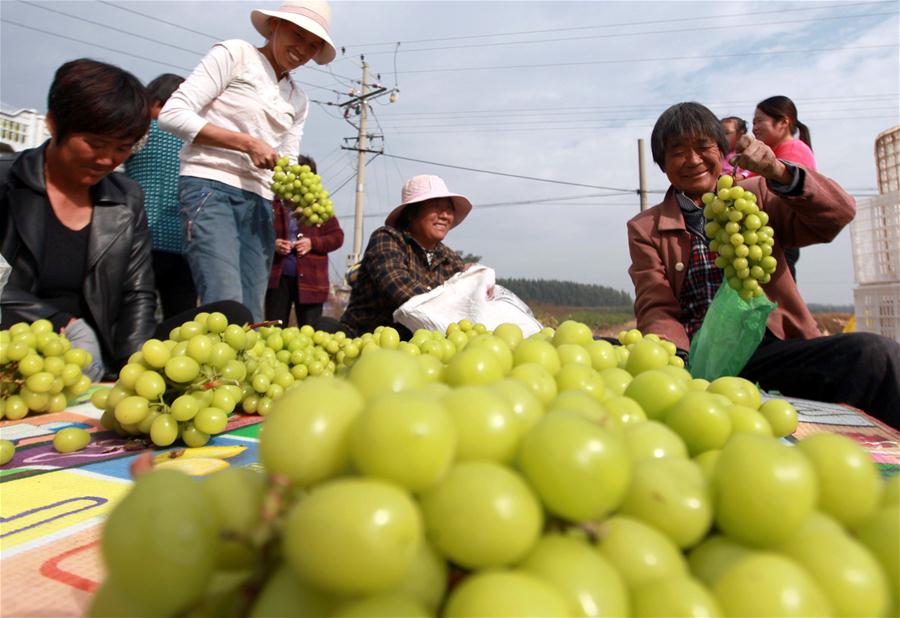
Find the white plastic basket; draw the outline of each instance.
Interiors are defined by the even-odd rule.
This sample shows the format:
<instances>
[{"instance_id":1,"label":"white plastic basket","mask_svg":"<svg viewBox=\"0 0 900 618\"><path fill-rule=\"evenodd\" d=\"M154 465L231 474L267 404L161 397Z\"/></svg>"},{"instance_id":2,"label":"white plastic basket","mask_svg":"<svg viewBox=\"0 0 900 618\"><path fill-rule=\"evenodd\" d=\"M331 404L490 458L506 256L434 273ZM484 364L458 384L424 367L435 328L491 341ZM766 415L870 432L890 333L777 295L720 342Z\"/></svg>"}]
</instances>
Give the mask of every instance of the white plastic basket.
<instances>
[{"instance_id":1,"label":"white plastic basket","mask_svg":"<svg viewBox=\"0 0 900 618\"><path fill-rule=\"evenodd\" d=\"M862 285L854 289L854 297L856 324L856 331L876 333L900 342L900 281L891 283Z\"/></svg>"},{"instance_id":2,"label":"white plastic basket","mask_svg":"<svg viewBox=\"0 0 900 618\"><path fill-rule=\"evenodd\" d=\"M876 139L875 146L875 154L877 166L877 173L879 193L887 193L900 190L900 124L879 134Z\"/></svg>"},{"instance_id":3,"label":"white plastic basket","mask_svg":"<svg viewBox=\"0 0 900 618\"><path fill-rule=\"evenodd\" d=\"M888 283L900 281L900 191L893 192L858 201L857 206L857 214L851 225L851 242L853 250L854 271L856 282L861 285L877 283Z\"/></svg>"}]
</instances>

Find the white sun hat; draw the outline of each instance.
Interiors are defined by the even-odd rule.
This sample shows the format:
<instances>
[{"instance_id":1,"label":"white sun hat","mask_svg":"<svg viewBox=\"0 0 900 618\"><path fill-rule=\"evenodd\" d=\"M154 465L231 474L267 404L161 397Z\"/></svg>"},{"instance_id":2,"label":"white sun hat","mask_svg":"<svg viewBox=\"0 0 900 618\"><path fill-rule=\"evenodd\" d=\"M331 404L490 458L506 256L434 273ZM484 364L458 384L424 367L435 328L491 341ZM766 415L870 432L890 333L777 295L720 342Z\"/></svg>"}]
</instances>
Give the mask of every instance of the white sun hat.
<instances>
[{"instance_id":1,"label":"white sun hat","mask_svg":"<svg viewBox=\"0 0 900 618\"><path fill-rule=\"evenodd\" d=\"M325 44L314 59L317 64L322 65L330 63L336 57L336 49L329 35L331 12L329 4L324 0L287 0L277 11L270 10L256 9L251 12L251 21L256 30L267 39L272 35L269 23L269 18L273 17L287 21L304 29L323 40Z\"/></svg>"},{"instance_id":2,"label":"white sun hat","mask_svg":"<svg viewBox=\"0 0 900 618\"><path fill-rule=\"evenodd\" d=\"M430 199L447 197L451 199L455 213L454 221L451 228L460 224L472 210L472 204L467 198L461 195L449 192L445 181L440 177L433 175L420 175L412 178L405 183L401 193L402 203L390 212L384 221L387 226L395 227L404 209L410 205L423 202Z\"/></svg>"}]
</instances>

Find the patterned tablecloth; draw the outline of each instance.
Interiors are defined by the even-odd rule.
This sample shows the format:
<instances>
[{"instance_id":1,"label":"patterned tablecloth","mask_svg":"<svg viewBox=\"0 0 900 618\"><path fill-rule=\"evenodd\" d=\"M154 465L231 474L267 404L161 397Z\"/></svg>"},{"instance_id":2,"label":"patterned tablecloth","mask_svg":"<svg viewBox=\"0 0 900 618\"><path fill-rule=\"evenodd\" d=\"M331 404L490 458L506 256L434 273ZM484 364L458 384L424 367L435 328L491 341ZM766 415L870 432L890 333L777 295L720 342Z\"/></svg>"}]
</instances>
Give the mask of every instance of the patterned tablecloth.
<instances>
[{"instance_id":1,"label":"patterned tablecloth","mask_svg":"<svg viewBox=\"0 0 900 618\"><path fill-rule=\"evenodd\" d=\"M59 413L35 416L16 421L0 421L0 437L17 442L17 451L13 460L0 469L0 617L58 616L82 616L92 593L105 576L98 547L103 519L128 490L130 483L129 466L142 451L130 449L130 443L99 427L99 412L87 403ZM849 407L792 399L802 419L793 440L825 430L849 436L866 446L886 477L900 472L900 433ZM227 461L233 466L256 466L260 416L237 416L232 418L225 433L215 437L209 445L238 447ZM95 434L90 445L81 452L59 455L51 446L53 432L72 426L82 427Z\"/></svg>"}]
</instances>

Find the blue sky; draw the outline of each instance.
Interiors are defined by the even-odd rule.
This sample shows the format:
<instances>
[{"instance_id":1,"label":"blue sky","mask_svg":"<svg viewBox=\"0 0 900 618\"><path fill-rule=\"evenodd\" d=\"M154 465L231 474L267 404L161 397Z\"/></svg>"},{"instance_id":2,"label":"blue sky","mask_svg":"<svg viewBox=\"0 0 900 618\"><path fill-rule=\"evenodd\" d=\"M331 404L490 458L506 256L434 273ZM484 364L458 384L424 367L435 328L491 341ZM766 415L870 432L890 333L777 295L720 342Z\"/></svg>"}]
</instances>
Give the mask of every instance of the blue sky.
<instances>
[{"instance_id":1,"label":"blue sky","mask_svg":"<svg viewBox=\"0 0 900 618\"><path fill-rule=\"evenodd\" d=\"M314 101L301 149L318 159L325 186L334 190L337 211L348 237L344 247L333 255L333 276L342 271L352 246L355 153L340 148L357 133L336 107L361 78L361 54L370 66L371 79L400 90L396 104L383 97L373 102L369 131L384 136L372 146L396 157L378 156L367 166L364 240L398 201L403 180L418 173L436 173L476 205L471 216L447 237L449 246L479 255L502 276L560 278L608 285L631 292L625 222L638 211L637 139L645 138L649 189L662 192L668 183L650 159L649 137L653 122L665 107L680 100L700 100L720 115L752 116L756 102L774 94L788 95L797 103L800 119L809 125L819 168L855 194L870 194L876 186L873 146L877 133L900 122L900 74L897 2L371 2L333 2L333 40L347 49L329 68L303 67L293 74ZM277 8L278 2L29 2L2 0L0 9L0 98L6 105L42 110L53 70L68 59L85 56L119 64L146 82L162 72L188 73L216 39L239 38L260 42L248 19L252 8ZM849 229L831 244L805 249L797 268L800 289L809 302L851 304L854 283ZM481 170L470 171L405 160L413 159ZM554 183L523 179L515 175L558 181Z\"/></svg>"}]
</instances>

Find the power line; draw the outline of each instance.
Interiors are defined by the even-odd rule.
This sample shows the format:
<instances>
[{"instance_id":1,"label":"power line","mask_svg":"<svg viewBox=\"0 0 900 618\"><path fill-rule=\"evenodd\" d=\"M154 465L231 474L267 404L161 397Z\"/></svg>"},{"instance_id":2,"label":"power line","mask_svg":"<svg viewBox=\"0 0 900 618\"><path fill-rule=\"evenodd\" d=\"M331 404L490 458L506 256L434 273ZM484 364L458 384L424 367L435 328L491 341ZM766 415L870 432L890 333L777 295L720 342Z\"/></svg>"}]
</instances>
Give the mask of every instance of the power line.
<instances>
[{"instance_id":1,"label":"power line","mask_svg":"<svg viewBox=\"0 0 900 618\"><path fill-rule=\"evenodd\" d=\"M318 170L322 170L325 166L330 165L331 159L336 155L342 152L339 147L335 147L325 155L321 157L316 157Z\"/></svg>"},{"instance_id":2,"label":"power line","mask_svg":"<svg viewBox=\"0 0 900 618\"><path fill-rule=\"evenodd\" d=\"M559 197L534 200L526 200L502 202L485 204L476 204L473 211L478 212L488 209L536 205L562 207L635 207L635 202L608 202L572 203L566 200L584 199L591 197L621 197L622 193L610 193L606 194L594 194L581 196ZM364 214L364 218L375 218L386 217L390 212ZM665 189L647 190L648 193L661 195L666 193ZM854 197L867 195L853 194Z\"/></svg>"},{"instance_id":3,"label":"power line","mask_svg":"<svg viewBox=\"0 0 900 618\"><path fill-rule=\"evenodd\" d=\"M4 18L0 18L1 22L27 29L71 41L95 47L101 49L156 63L162 65L179 69L190 72L192 68L166 62L156 59L140 55L114 48L101 45L93 42L75 38L45 30Z\"/></svg>"},{"instance_id":4,"label":"power line","mask_svg":"<svg viewBox=\"0 0 900 618\"><path fill-rule=\"evenodd\" d=\"M447 125L440 127L446 130L426 130L422 131L414 130L420 127L399 128L389 127L398 135L425 135L471 133L499 133L576 130L581 131L600 131L646 129L652 128L656 118L647 118L648 124L604 125L597 126L583 125L562 126L514 127L493 129L487 128L466 128L466 125ZM816 122L820 124L836 121L896 120L898 115L894 115L851 116L817 119Z\"/></svg>"},{"instance_id":5,"label":"power line","mask_svg":"<svg viewBox=\"0 0 900 618\"><path fill-rule=\"evenodd\" d=\"M637 206L637 202L612 202L575 204L567 202L557 202L538 200L539 201L526 200L524 201L516 201L488 204L479 204L474 206L473 211L478 212L489 209L536 205L560 207L614 207L627 206L633 207ZM365 214L363 218L380 218L388 216L389 212L383 212L381 213L375 213ZM621 197L622 193L609 193L611 194L599 195L596 197ZM566 198L554 198L558 200ZM657 193L664 193L663 190Z\"/></svg>"},{"instance_id":6,"label":"power line","mask_svg":"<svg viewBox=\"0 0 900 618\"><path fill-rule=\"evenodd\" d=\"M627 26L662 24L681 22L690 22L702 20L752 16L770 14L781 14L793 12L885 4L894 4L893 0L887 0L883 2L862 2L842 4L829 4L813 7L783 8L778 10L745 12L710 16L695 16L679 18L638 21L596 25L544 29L499 33L491 33L475 35L463 35L447 37L402 41L394 41L375 43L365 43L353 45L347 47L362 47L403 44L429 43L434 42L457 40L463 40L501 36L510 36L594 29L600 29Z\"/></svg>"},{"instance_id":7,"label":"power line","mask_svg":"<svg viewBox=\"0 0 900 618\"><path fill-rule=\"evenodd\" d=\"M557 202L570 202L575 200L610 197L622 197L622 192L612 192L608 193L594 193L572 196L555 196L530 200L523 200L499 202L478 205L478 209L503 207L521 205L546 204ZM665 194L665 190L655 190L647 192ZM585 205L583 204L572 204L575 205Z\"/></svg>"},{"instance_id":8,"label":"power line","mask_svg":"<svg viewBox=\"0 0 900 618\"><path fill-rule=\"evenodd\" d=\"M334 119L338 120L342 120L341 117L332 113L327 109L329 105L333 105L334 104L329 104L325 102L314 100L310 100L310 102L316 104L325 114Z\"/></svg>"},{"instance_id":9,"label":"power line","mask_svg":"<svg viewBox=\"0 0 900 618\"><path fill-rule=\"evenodd\" d=\"M93 42L46 30L3 17L0 17L0 22L30 30L58 38L90 46L108 51L165 66L183 70L190 73L194 68L171 63L154 58L103 45ZM338 94L343 96L344 93L314 84L297 80L294 81L297 83ZM191 50L184 50L202 55L203 52L195 52ZM161 44L174 47L160 41L154 41Z\"/></svg>"},{"instance_id":10,"label":"power line","mask_svg":"<svg viewBox=\"0 0 900 618\"><path fill-rule=\"evenodd\" d=\"M615 191L622 193L638 193L639 189L630 189L597 185L564 181L536 177L495 171L430 161L375 151L366 151L369 152L375 152L386 157L420 163L461 170L522 179L533 181L570 186L574 186Z\"/></svg>"},{"instance_id":11,"label":"power line","mask_svg":"<svg viewBox=\"0 0 900 618\"><path fill-rule=\"evenodd\" d=\"M439 46L435 47L404 49L406 53L438 51L484 47L494 47L514 45L543 44L547 43L633 37L660 34L668 34L690 32L703 32L727 29L733 29L734 25L722 25L691 28L681 28L621 33L612 33L572 37L566 37L517 41L507 41L484 43L472 43L461 45ZM751 29L766 26L780 26L786 24L795 24L826 21L856 19L879 16L898 15L897 11L890 12L832 16L793 20L784 20L746 24L741 24L743 28ZM392 51L375 51L367 55L381 55L395 53Z\"/></svg>"},{"instance_id":12,"label":"power line","mask_svg":"<svg viewBox=\"0 0 900 618\"><path fill-rule=\"evenodd\" d=\"M178 50L198 55L203 55L206 51L199 51L164 42L154 38L145 36L106 24L75 15L67 13L39 4L25 0L19 0L20 3L30 6L97 26L118 32L144 40L155 43Z\"/></svg>"},{"instance_id":13,"label":"power line","mask_svg":"<svg viewBox=\"0 0 900 618\"><path fill-rule=\"evenodd\" d=\"M334 81L340 85L345 85L340 83L340 80L347 81L352 87L352 84L358 84L361 82L352 78L336 74L331 70L331 66L327 69L321 69L317 67L313 66L304 65L305 69L326 74L331 76L334 80Z\"/></svg>"},{"instance_id":14,"label":"power line","mask_svg":"<svg viewBox=\"0 0 900 618\"><path fill-rule=\"evenodd\" d=\"M355 172L343 182L336 188L330 192L331 197L335 194L357 176L356 172ZM382 153L375 151L365 151L375 154L364 164L365 168Z\"/></svg>"},{"instance_id":15,"label":"power line","mask_svg":"<svg viewBox=\"0 0 900 618\"><path fill-rule=\"evenodd\" d=\"M153 15L141 12L134 9L123 6L104 0L97 0L97 2L106 5L144 17L179 29L206 37L215 41L220 41L224 40L224 37L217 36L189 28L181 24L165 20Z\"/></svg>"},{"instance_id":16,"label":"power line","mask_svg":"<svg viewBox=\"0 0 900 618\"><path fill-rule=\"evenodd\" d=\"M468 114L505 115L522 113L541 112L551 113L555 115L564 112L582 111L587 112L608 110L613 111L629 111L635 109L644 108L655 110L664 107L658 103L627 103L629 104L561 107L521 108L453 110L448 110L424 112L401 111L383 114L386 119L393 119L398 116L426 116L435 115L443 117ZM887 94L876 94L849 96L792 98L797 104L802 103L805 108L807 103L841 101L888 99L898 100L898 92ZM755 105L758 101L742 100L744 101L715 101L706 103L707 106L734 106ZM692 95L682 95L669 97L673 100L687 100Z\"/></svg>"},{"instance_id":17,"label":"power line","mask_svg":"<svg viewBox=\"0 0 900 618\"><path fill-rule=\"evenodd\" d=\"M681 60L704 60L722 58L745 58L749 56L781 55L788 54L811 54L835 51L849 51L890 48L898 48L900 44L886 44L882 45L855 46L822 48L768 51L747 51L725 54L708 54L700 56L672 56L607 60L517 65L476 66L440 68L413 70L406 70L406 74L421 73L435 73L469 71L551 68L567 66L583 66L653 62L667 62Z\"/></svg>"},{"instance_id":18,"label":"power line","mask_svg":"<svg viewBox=\"0 0 900 618\"><path fill-rule=\"evenodd\" d=\"M330 92L339 96L345 96L346 93L330 88L307 82L299 80L294 80L296 83L308 86L317 89L324 90ZM311 101L314 102L319 102L317 101Z\"/></svg>"},{"instance_id":19,"label":"power line","mask_svg":"<svg viewBox=\"0 0 900 618\"><path fill-rule=\"evenodd\" d=\"M391 121L386 121L386 126L391 129L404 128L418 129L423 128L450 128L460 126L473 127L486 126L493 127L538 125L547 126L553 125L589 122L619 123L655 120L655 117L646 115L627 117L599 117L583 112L571 116L588 116L583 118L573 117L568 119L565 114L549 114L510 118L505 122L483 117L478 117L473 119L463 118L446 118L448 122L439 124L417 124L424 122L434 122L443 118L415 119L395 119ZM803 116L805 120L831 120L839 117L831 116L819 116L819 114L828 114L846 112L897 111L897 106L891 107L882 107L828 110L813 110L805 112ZM659 108L660 113L665 108Z\"/></svg>"},{"instance_id":20,"label":"power line","mask_svg":"<svg viewBox=\"0 0 900 618\"><path fill-rule=\"evenodd\" d=\"M23 4L41 9L100 27L121 33L178 50L202 56L206 54L206 50L195 50L164 42L154 38L145 36L104 23L68 13L26 0L18 0ZM217 40L221 39L159 18L101 0L97 2L137 14L169 25L178 27L187 31ZM334 78L339 78L351 82L355 81L350 78L338 75L332 71L330 65L328 70L319 69L313 66L305 66L306 69L323 73L330 75Z\"/></svg>"}]
</instances>

